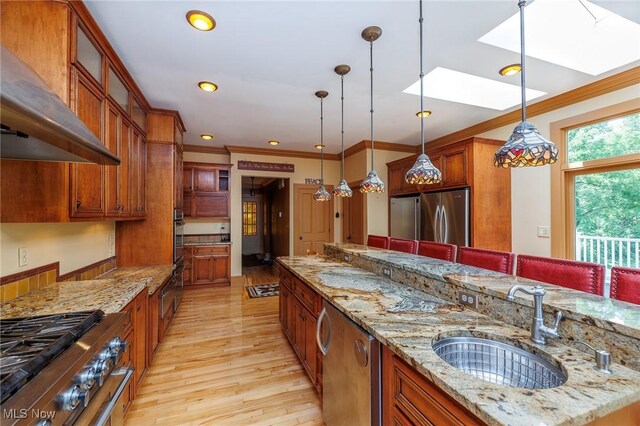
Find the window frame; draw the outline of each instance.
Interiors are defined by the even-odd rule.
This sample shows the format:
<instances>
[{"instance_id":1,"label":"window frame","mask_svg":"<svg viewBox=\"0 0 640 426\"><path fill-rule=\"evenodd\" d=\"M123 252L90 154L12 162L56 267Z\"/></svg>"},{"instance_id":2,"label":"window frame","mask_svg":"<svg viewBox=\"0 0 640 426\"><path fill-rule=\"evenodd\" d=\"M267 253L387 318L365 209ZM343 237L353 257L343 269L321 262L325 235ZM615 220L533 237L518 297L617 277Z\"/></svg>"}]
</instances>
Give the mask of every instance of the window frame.
<instances>
[{"instance_id":1,"label":"window frame","mask_svg":"<svg viewBox=\"0 0 640 426\"><path fill-rule=\"evenodd\" d=\"M558 258L575 259L575 191L574 176L640 168L640 154L629 154L613 157L570 163L567 159L567 132L576 128L640 112L640 98L627 101L571 117L551 123L550 132L552 140L558 145L559 154L557 163L551 166L551 256Z\"/></svg>"},{"instance_id":2,"label":"window frame","mask_svg":"<svg viewBox=\"0 0 640 426\"><path fill-rule=\"evenodd\" d=\"M243 237L254 237L258 235L258 205L257 201L253 200L242 200L242 231ZM251 205L252 205L254 211L246 210L245 211L245 207ZM246 233L250 228L255 232L251 234ZM253 219L253 223L249 223L248 220L250 217Z\"/></svg>"}]
</instances>

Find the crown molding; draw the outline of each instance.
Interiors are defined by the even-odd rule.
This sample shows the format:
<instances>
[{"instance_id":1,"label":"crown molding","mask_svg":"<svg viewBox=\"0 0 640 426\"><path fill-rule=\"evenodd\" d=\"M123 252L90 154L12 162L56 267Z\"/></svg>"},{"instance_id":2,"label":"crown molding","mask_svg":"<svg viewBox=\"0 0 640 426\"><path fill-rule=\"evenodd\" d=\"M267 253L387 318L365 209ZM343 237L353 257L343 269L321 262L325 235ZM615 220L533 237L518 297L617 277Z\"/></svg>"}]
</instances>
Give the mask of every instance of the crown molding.
<instances>
[{"instance_id":1,"label":"crown molding","mask_svg":"<svg viewBox=\"0 0 640 426\"><path fill-rule=\"evenodd\" d=\"M225 146L229 153L261 155L281 157L309 158L314 159L320 159L320 153L316 153L303 151L275 149L238 146L226 145ZM333 160L337 161L341 158L339 154L332 154L324 153L324 160Z\"/></svg>"},{"instance_id":2,"label":"crown molding","mask_svg":"<svg viewBox=\"0 0 640 426\"><path fill-rule=\"evenodd\" d=\"M231 153L224 147L215 147L195 145L189 145L185 144L183 148L183 152L191 152L198 153L215 154L228 155Z\"/></svg>"},{"instance_id":3,"label":"crown molding","mask_svg":"<svg viewBox=\"0 0 640 426\"><path fill-rule=\"evenodd\" d=\"M527 118L536 116L621 89L636 84L640 83L640 66L622 72L538 102L527 105ZM457 141L517 122L521 121L521 110L518 109L491 119L427 142L430 149L438 148Z\"/></svg>"},{"instance_id":4,"label":"crown molding","mask_svg":"<svg viewBox=\"0 0 640 426\"><path fill-rule=\"evenodd\" d=\"M375 141L374 148L380 150L393 151L398 152L417 153L420 148L418 145L406 145L402 144L392 143L381 141ZM371 148L371 140L361 140L361 141L353 145L345 150L345 157L353 155L361 151Z\"/></svg>"}]
</instances>

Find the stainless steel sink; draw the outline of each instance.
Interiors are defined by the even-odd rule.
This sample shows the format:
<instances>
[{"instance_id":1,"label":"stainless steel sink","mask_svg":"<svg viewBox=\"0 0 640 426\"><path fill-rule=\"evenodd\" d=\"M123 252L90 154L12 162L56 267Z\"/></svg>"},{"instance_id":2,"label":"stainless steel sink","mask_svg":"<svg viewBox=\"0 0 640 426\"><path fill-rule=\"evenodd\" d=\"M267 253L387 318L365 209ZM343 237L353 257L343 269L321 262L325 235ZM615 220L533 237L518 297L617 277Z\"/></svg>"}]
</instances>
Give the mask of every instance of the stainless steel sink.
<instances>
[{"instance_id":1,"label":"stainless steel sink","mask_svg":"<svg viewBox=\"0 0 640 426\"><path fill-rule=\"evenodd\" d=\"M517 347L490 339L467 336L457 336L455 337L445 337L434 342L432 346L437 355L449 364L466 373L488 382L519 388L536 389L544 389L557 387L566 382L567 377L560 367L540 356Z\"/></svg>"}]
</instances>

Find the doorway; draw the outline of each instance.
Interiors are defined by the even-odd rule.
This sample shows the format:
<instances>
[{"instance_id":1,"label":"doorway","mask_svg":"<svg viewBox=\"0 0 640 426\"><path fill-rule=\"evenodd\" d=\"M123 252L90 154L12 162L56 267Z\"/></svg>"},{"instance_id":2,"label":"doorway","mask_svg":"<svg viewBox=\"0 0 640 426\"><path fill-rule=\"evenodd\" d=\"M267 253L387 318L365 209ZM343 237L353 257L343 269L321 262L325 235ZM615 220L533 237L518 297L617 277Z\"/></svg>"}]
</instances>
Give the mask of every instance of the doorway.
<instances>
[{"instance_id":1,"label":"doorway","mask_svg":"<svg viewBox=\"0 0 640 426\"><path fill-rule=\"evenodd\" d=\"M320 254L323 253L323 242L332 242L334 239L334 231L332 226L334 207L334 197L331 197L330 201L324 202L315 201L312 196L318 189L318 185L310 185L296 184L294 196L294 255ZM334 186L326 186L327 191L332 192Z\"/></svg>"},{"instance_id":2,"label":"doorway","mask_svg":"<svg viewBox=\"0 0 640 426\"><path fill-rule=\"evenodd\" d=\"M354 182L347 183L353 191L352 197L346 197L342 199L343 204L342 225L342 238L344 243L360 244L364 245L367 224L366 221L366 206L364 194L359 191L359 187L362 180Z\"/></svg>"},{"instance_id":3,"label":"doorway","mask_svg":"<svg viewBox=\"0 0 640 426\"><path fill-rule=\"evenodd\" d=\"M276 257L289 255L289 208L290 186L288 178L282 178L258 176L242 176L242 262L243 274L248 281L264 282L269 281L278 281L277 277L272 270L273 262Z\"/></svg>"}]
</instances>

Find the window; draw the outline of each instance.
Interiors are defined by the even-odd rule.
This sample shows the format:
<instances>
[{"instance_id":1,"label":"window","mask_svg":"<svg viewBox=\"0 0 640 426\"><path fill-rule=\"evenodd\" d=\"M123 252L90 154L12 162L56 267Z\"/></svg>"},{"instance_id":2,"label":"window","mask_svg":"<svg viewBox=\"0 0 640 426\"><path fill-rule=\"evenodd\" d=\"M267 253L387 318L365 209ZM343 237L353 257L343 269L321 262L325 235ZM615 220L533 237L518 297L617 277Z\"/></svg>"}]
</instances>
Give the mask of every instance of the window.
<instances>
[{"instance_id":1,"label":"window","mask_svg":"<svg viewBox=\"0 0 640 426\"><path fill-rule=\"evenodd\" d=\"M552 167L552 256L561 257L602 264L609 270L615 265L640 268L640 114L637 101L629 101L600 110L552 123L552 136L559 144L560 154L559 163Z\"/></svg>"},{"instance_id":2,"label":"window","mask_svg":"<svg viewBox=\"0 0 640 426\"><path fill-rule=\"evenodd\" d=\"M254 201L243 201L242 209L243 225L243 236L255 236L257 233L257 203Z\"/></svg>"}]
</instances>

